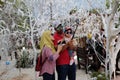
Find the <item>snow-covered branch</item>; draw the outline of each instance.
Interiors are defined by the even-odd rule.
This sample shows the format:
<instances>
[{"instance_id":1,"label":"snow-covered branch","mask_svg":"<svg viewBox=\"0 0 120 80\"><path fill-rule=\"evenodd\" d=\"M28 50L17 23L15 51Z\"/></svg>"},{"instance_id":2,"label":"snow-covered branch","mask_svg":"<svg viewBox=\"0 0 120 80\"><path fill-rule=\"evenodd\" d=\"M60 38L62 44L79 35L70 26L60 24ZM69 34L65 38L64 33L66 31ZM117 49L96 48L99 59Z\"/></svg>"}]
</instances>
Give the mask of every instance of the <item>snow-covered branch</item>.
<instances>
[{"instance_id":1,"label":"snow-covered branch","mask_svg":"<svg viewBox=\"0 0 120 80\"><path fill-rule=\"evenodd\" d=\"M111 11L110 21L112 21L114 16L115 16L115 12L116 13L119 6L119 2L120 2L119 0L114 0L113 3L113 7Z\"/></svg>"}]
</instances>

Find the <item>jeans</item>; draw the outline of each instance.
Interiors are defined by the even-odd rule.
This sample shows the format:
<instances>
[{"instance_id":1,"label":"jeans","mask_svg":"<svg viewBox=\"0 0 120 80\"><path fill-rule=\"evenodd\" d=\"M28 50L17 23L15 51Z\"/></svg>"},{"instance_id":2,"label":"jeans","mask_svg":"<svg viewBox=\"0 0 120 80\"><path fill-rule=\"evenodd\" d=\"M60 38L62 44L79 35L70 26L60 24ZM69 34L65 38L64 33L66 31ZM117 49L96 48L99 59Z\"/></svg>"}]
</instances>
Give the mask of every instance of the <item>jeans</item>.
<instances>
[{"instance_id":1,"label":"jeans","mask_svg":"<svg viewBox=\"0 0 120 80\"><path fill-rule=\"evenodd\" d=\"M58 65L56 68L58 76L58 80L66 80L66 78L68 74L69 64L67 65Z\"/></svg>"},{"instance_id":2,"label":"jeans","mask_svg":"<svg viewBox=\"0 0 120 80\"><path fill-rule=\"evenodd\" d=\"M69 65L68 74L68 80L76 80L76 67L75 62L71 65Z\"/></svg>"},{"instance_id":3,"label":"jeans","mask_svg":"<svg viewBox=\"0 0 120 80\"><path fill-rule=\"evenodd\" d=\"M43 76L43 80L55 80L55 74L52 75L47 73L44 73Z\"/></svg>"},{"instance_id":4,"label":"jeans","mask_svg":"<svg viewBox=\"0 0 120 80\"><path fill-rule=\"evenodd\" d=\"M72 65L61 65L56 67L58 75L58 80L66 80L67 75L68 76L68 80L76 80L76 66L74 62Z\"/></svg>"}]
</instances>

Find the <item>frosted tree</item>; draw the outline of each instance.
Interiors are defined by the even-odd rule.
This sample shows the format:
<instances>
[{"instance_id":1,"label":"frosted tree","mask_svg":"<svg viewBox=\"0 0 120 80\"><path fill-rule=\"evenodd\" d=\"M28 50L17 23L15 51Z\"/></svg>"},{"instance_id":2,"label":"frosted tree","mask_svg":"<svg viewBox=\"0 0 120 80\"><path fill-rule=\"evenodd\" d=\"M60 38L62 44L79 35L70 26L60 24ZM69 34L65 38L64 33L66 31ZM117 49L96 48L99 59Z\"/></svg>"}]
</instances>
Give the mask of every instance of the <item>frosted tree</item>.
<instances>
[{"instance_id":1,"label":"frosted tree","mask_svg":"<svg viewBox=\"0 0 120 80\"><path fill-rule=\"evenodd\" d=\"M5 48L3 49L7 52L5 52L8 56L8 51L11 46L12 48L12 44L10 43L13 43L9 40L10 36L14 34L14 31L13 31L15 28L16 24L15 23L15 19L14 21L15 17L15 15L14 17L16 10L14 9L16 8L12 6L16 3L13 1L14 2L6 1L3 0L3 2L1 1L2 2L0 10L1 15L0 13L0 23L1 37L0 37L2 40L1 39L2 42L0 43L4 44L0 46ZM4 45L6 46L3 46Z\"/></svg>"},{"instance_id":2,"label":"frosted tree","mask_svg":"<svg viewBox=\"0 0 120 80\"><path fill-rule=\"evenodd\" d=\"M107 7L104 5L101 6L102 9L98 8L96 9L100 15L102 17L100 17L101 19L99 20L100 22L96 23L96 20L98 16L93 15L89 16L89 12L82 10L76 15L74 15L70 16L69 13L71 9L78 8L77 6L77 2L78 0L37 0L0 0L0 39L2 39L2 43L0 45L4 46L5 49L6 47L6 51L7 53L7 48L11 47L12 45L8 38L12 35L17 36L16 32L17 33L22 33L30 32L30 34L28 33L28 34L30 37L32 42L32 46L34 51L34 64L35 66L36 54L37 52L35 47L34 40L34 32L38 32L40 36L45 29L48 29L52 21L60 19L58 20L66 19L66 17L69 21L69 18L74 17L79 17L81 21L83 20L86 24L83 25L86 26L82 28L84 28L84 34L87 34L87 30L93 31L93 35L96 30L96 34L98 32L99 28L97 28L98 24L100 27L99 23L101 23L101 20L102 18L102 23L104 27L103 27L105 30L105 34L107 38L106 50L107 54L106 63L106 75L108 75L108 69L107 65L108 61L110 65L111 66L109 72L110 70L110 80L112 72L115 72L115 62L116 57L119 50L119 47L117 46L120 46L119 41L120 43L119 39L120 39L118 34L119 32L119 23L117 20L115 25L115 19L120 17L119 8L119 4L120 4L119 0L107 0ZM111 41L115 42L114 41L117 37L118 39L118 40L115 48L114 45L110 43L112 42ZM92 8L92 1L94 0L88 0L89 3ZM115 27L116 25L117 23L117 28ZM82 15L78 15L78 14L82 14ZM115 36L117 35L118 37ZM114 62L114 63L110 63L113 62ZM93 4L95 4L94 2ZM83 14L82 13L83 11ZM92 21L94 22L91 22ZM8 34L10 35L7 35ZM7 43L8 42L10 43Z\"/></svg>"},{"instance_id":3,"label":"frosted tree","mask_svg":"<svg viewBox=\"0 0 120 80\"><path fill-rule=\"evenodd\" d=\"M106 61L105 59L106 67L105 65L106 69L106 75L107 77L109 73L109 76L110 80L111 80L111 77L114 72L114 77L115 75L115 71L116 57L118 52L120 48L118 47L120 46L119 41L120 43L119 38L120 40L119 33L120 32L119 25L119 20L120 14L119 9L120 1L118 0L106 0L106 7L104 4L104 7L100 10L96 9L102 18L103 27L105 31L106 41ZM91 7L93 7L92 4L93 3L89 0L88 1ZM116 21L118 25L117 26L116 28L115 25L116 27L115 23ZM117 41L115 44L115 40L117 37ZM107 65L109 64L109 69ZM114 19L118 19L117 21ZM98 2L100 3L99 0ZM114 46L115 45L117 46Z\"/></svg>"}]
</instances>

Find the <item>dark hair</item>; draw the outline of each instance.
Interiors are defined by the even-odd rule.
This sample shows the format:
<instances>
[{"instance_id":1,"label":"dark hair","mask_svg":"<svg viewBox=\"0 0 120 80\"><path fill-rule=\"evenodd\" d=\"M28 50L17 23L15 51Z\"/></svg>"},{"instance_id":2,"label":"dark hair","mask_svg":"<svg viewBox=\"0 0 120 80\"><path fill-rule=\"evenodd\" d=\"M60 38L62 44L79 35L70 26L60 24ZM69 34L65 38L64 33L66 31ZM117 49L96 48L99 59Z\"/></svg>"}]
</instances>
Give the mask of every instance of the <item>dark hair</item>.
<instances>
[{"instance_id":1,"label":"dark hair","mask_svg":"<svg viewBox=\"0 0 120 80\"><path fill-rule=\"evenodd\" d=\"M60 29L64 29L63 28L62 24L60 24L54 29L57 31L59 31Z\"/></svg>"},{"instance_id":2,"label":"dark hair","mask_svg":"<svg viewBox=\"0 0 120 80\"><path fill-rule=\"evenodd\" d=\"M59 24L57 27L57 28L62 27L63 27L62 24Z\"/></svg>"}]
</instances>

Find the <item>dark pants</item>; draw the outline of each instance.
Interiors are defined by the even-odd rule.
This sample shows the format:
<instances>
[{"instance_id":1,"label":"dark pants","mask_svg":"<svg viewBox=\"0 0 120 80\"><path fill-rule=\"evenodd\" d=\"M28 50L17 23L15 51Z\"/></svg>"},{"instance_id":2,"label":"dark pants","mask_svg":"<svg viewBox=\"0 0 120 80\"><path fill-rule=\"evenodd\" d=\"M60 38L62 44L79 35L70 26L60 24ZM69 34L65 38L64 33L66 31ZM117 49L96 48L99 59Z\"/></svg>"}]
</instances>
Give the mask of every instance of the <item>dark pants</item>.
<instances>
[{"instance_id":1,"label":"dark pants","mask_svg":"<svg viewBox=\"0 0 120 80\"><path fill-rule=\"evenodd\" d=\"M67 75L68 76L68 80L76 80L76 66L74 62L73 65L63 65L57 66L56 70L57 69L58 76L58 80L66 80Z\"/></svg>"},{"instance_id":2,"label":"dark pants","mask_svg":"<svg viewBox=\"0 0 120 80\"><path fill-rule=\"evenodd\" d=\"M55 74L52 75L47 73L44 73L43 76L43 80L55 80Z\"/></svg>"},{"instance_id":3,"label":"dark pants","mask_svg":"<svg viewBox=\"0 0 120 80\"><path fill-rule=\"evenodd\" d=\"M74 62L72 65L69 65L68 76L68 80L76 80L76 66Z\"/></svg>"},{"instance_id":4,"label":"dark pants","mask_svg":"<svg viewBox=\"0 0 120 80\"><path fill-rule=\"evenodd\" d=\"M58 80L66 80L66 77L68 74L69 65L60 65L56 67L57 72L58 76Z\"/></svg>"}]
</instances>

